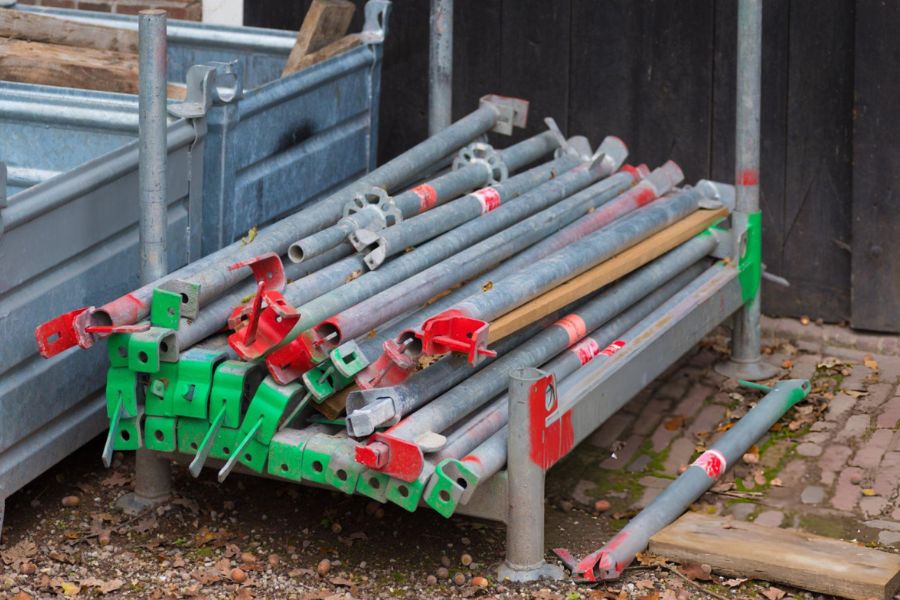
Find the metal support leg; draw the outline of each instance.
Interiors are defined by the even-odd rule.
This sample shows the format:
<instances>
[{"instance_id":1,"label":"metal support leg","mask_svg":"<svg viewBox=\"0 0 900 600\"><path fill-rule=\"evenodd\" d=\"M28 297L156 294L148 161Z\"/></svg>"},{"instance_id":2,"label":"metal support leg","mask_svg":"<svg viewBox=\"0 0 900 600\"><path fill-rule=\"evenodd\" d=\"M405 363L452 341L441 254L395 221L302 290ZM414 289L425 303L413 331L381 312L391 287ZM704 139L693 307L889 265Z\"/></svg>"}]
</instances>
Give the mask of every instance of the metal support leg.
<instances>
[{"instance_id":1,"label":"metal support leg","mask_svg":"<svg viewBox=\"0 0 900 600\"><path fill-rule=\"evenodd\" d=\"M429 90L429 111L428 115L429 135L432 136L449 126L452 120L452 78L453 56L453 0L432 0L430 18Z\"/></svg>"},{"instance_id":2,"label":"metal support leg","mask_svg":"<svg viewBox=\"0 0 900 600\"><path fill-rule=\"evenodd\" d=\"M139 14L139 131L140 271L142 284L154 282L167 274L166 249L167 213L166 199L167 119L166 113L167 95L167 67L166 12L162 10L145 10ZM145 449L138 449L135 466L135 492L121 498L117 505L126 512L138 512L168 499L171 489L170 462Z\"/></svg>"},{"instance_id":3,"label":"metal support leg","mask_svg":"<svg viewBox=\"0 0 900 600\"><path fill-rule=\"evenodd\" d=\"M0 543L3 543L3 536L2 538L4 521L5 511L5 505L6 499L2 498L0 501Z\"/></svg>"},{"instance_id":4,"label":"metal support leg","mask_svg":"<svg viewBox=\"0 0 900 600\"><path fill-rule=\"evenodd\" d=\"M760 244L759 211L760 119L761 95L762 0L739 0L738 9L737 91L736 120L736 207L733 222L735 261L748 271L741 279L745 297L744 307L735 314L731 345L732 356L730 361L717 365L716 369L719 373L734 378L754 381L771 378L777 374L777 368L760 360L760 283L759 254L749 255L753 242L749 236L757 236L756 244ZM755 222L758 227L750 227Z\"/></svg>"},{"instance_id":5,"label":"metal support leg","mask_svg":"<svg viewBox=\"0 0 900 600\"><path fill-rule=\"evenodd\" d=\"M508 475L508 491L507 552L505 561L499 566L498 575L501 580L508 579L516 582L563 578L564 574L559 566L544 562L544 493L545 473L543 468L533 460L531 449L531 419L530 398L533 386L546 375L541 371L531 367L515 369L510 372L509 401L509 426L507 463Z\"/></svg>"}]
</instances>

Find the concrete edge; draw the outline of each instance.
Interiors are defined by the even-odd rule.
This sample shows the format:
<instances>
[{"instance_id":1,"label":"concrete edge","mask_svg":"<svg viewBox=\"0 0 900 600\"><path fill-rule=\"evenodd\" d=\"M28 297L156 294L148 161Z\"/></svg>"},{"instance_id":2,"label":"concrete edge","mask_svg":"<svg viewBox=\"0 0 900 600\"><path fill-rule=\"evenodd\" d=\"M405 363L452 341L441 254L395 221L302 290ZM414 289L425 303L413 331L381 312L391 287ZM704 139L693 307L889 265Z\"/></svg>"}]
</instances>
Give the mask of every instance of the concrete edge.
<instances>
[{"instance_id":1,"label":"concrete edge","mask_svg":"<svg viewBox=\"0 0 900 600\"><path fill-rule=\"evenodd\" d=\"M803 341L816 347L820 353L827 355L841 354L840 350L851 350L859 352L890 356L900 356L900 336L888 334L876 334L859 332L846 327L835 325L818 325L812 322L804 326L798 319L784 318L774 318L763 316L761 322L761 333L764 345L783 341Z\"/></svg>"}]
</instances>

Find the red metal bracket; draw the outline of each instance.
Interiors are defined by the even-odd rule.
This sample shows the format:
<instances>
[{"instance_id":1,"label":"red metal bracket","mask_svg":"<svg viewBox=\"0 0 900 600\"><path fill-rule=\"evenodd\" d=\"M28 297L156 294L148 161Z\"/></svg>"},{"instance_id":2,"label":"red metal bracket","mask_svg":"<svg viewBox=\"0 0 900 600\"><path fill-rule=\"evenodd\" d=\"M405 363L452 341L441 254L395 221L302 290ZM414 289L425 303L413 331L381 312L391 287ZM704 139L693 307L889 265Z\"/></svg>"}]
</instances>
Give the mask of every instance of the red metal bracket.
<instances>
[{"instance_id":1,"label":"red metal bracket","mask_svg":"<svg viewBox=\"0 0 900 600\"><path fill-rule=\"evenodd\" d=\"M574 445L574 432L572 424L572 409L560 414L558 399L553 375L546 375L533 384L529 393L530 437L530 460L546 471L548 469L571 450Z\"/></svg>"},{"instance_id":2,"label":"red metal bracket","mask_svg":"<svg viewBox=\"0 0 900 600\"><path fill-rule=\"evenodd\" d=\"M356 462L378 471L407 482L414 482L422 472L424 461L422 452L418 445L410 441L394 437L386 433L377 432L370 437L366 445L356 447L355 454Z\"/></svg>"},{"instance_id":3,"label":"red metal bracket","mask_svg":"<svg viewBox=\"0 0 900 600\"><path fill-rule=\"evenodd\" d=\"M83 329L88 333L102 335L109 335L119 333L137 333L147 331L151 328L151 324L149 322L133 325L97 325L87 326Z\"/></svg>"},{"instance_id":4,"label":"red metal bracket","mask_svg":"<svg viewBox=\"0 0 900 600\"><path fill-rule=\"evenodd\" d=\"M286 278L282 262L279 256L275 252L270 252L233 264L229 266L229 270L236 270L245 267L250 268L258 284L258 288L262 287L264 291L273 290L278 291L282 291L286 283Z\"/></svg>"},{"instance_id":5,"label":"red metal bracket","mask_svg":"<svg viewBox=\"0 0 900 600\"><path fill-rule=\"evenodd\" d=\"M417 365L417 361L405 353L402 345L393 340L388 340L383 343L384 351L380 357L366 368L356 375L355 380L357 386L361 389L370 389L378 387L387 387L397 385L406 380L414 371Z\"/></svg>"},{"instance_id":6,"label":"red metal bracket","mask_svg":"<svg viewBox=\"0 0 900 600\"><path fill-rule=\"evenodd\" d=\"M82 334L75 324L76 318L85 312L92 311L94 307L85 307L58 316L36 327L35 334L39 352L43 358L49 358L77 345L87 348L93 341L83 343Z\"/></svg>"},{"instance_id":7,"label":"red metal bracket","mask_svg":"<svg viewBox=\"0 0 900 600\"><path fill-rule=\"evenodd\" d=\"M319 362L314 355L313 347L303 334L291 342L268 355L265 360L268 371L275 381L282 385L286 385L298 379L306 372L314 367Z\"/></svg>"},{"instance_id":8,"label":"red metal bracket","mask_svg":"<svg viewBox=\"0 0 900 600\"><path fill-rule=\"evenodd\" d=\"M487 349L489 323L482 320L466 316L460 310L450 309L427 320L423 324L421 332L416 332L416 336L423 342L423 353L434 355L444 354L450 352L459 352L467 354L470 364L474 365L478 363L482 356L494 357L497 353Z\"/></svg>"},{"instance_id":9,"label":"red metal bracket","mask_svg":"<svg viewBox=\"0 0 900 600\"><path fill-rule=\"evenodd\" d=\"M228 337L229 344L244 360L251 360L260 357L279 344L291 330L300 317L296 309L289 305L280 292L272 290L256 294L247 324ZM266 308L262 309L263 300L265 300Z\"/></svg>"}]
</instances>

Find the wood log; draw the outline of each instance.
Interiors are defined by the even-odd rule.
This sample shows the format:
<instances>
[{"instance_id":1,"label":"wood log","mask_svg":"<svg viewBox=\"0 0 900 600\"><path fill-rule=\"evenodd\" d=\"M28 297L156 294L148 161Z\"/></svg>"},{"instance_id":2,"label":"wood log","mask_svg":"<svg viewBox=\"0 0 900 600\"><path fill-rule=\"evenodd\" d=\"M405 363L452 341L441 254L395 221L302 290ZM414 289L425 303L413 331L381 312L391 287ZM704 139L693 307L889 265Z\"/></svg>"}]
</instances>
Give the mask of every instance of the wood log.
<instances>
[{"instance_id":1,"label":"wood log","mask_svg":"<svg viewBox=\"0 0 900 600\"><path fill-rule=\"evenodd\" d=\"M288 75L308 66L303 63L304 58L341 39L347 32L355 10L355 5L347 0L313 0L311 5L298 32L296 41L282 73L282 77Z\"/></svg>"},{"instance_id":2,"label":"wood log","mask_svg":"<svg viewBox=\"0 0 900 600\"><path fill-rule=\"evenodd\" d=\"M25 83L134 94L138 94L138 56L132 54L54 44L23 41L0 37L0 80ZM167 92L170 98L183 99L185 95L185 86L177 84L169 84Z\"/></svg>"},{"instance_id":3,"label":"wood log","mask_svg":"<svg viewBox=\"0 0 900 600\"><path fill-rule=\"evenodd\" d=\"M0 36L25 41L38 42L135 54L138 54L138 31L81 23L60 18L23 11L8 9L0 9Z\"/></svg>"},{"instance_id":4,"label":"wood log","mask_svg":"<svg viewBox=\"0 0 900 600\"><path fill-rule=\"evenodd\" d=\"M900 586L900 555L882 552L855 544L816 535L694 513L687 513L651 538L649 550L652 554L682 562L709 564L714 572L729 576L744 577L785 584L805 590L859 600L874 598L889 600Z\"/></svg>"}]
</instances>

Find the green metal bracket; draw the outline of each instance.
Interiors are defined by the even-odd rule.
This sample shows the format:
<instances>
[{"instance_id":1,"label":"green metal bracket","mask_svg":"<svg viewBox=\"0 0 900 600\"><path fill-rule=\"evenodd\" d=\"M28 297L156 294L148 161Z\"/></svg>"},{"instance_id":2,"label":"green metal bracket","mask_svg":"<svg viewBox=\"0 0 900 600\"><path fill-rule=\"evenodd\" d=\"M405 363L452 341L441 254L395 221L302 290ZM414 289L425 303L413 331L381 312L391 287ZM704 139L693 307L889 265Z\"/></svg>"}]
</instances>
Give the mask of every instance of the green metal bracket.
<instances>
[{"instance_id":1,"label":"green metal bracket","mask_svg":"<svg viewBox=\"0 0 900 600\"><path fill-rule=\"evenodd\" d=\"M131 334L119 333L114 333L107 337L107 350L111 367L128 367L128 349L129 339Z\"/></svg>"},{"instance_id":2,"label":"green metal bracket","mask_svg":"<svg viewBox=\"0 0 900 600\"><path fill-rule=\"evenodd\" d=\"M119 419L118 426L111 429L115 432L113 446L114 450L121 450L125 451L136 450L143 447L143 443L141 423L143 416L143 412L139 408L139 414L135 417Z\"/></svg>"},{"instance_id":3,"label":"green metal bracket","mask_svg":"<svg viewBox=\"0 0 900 600\"><path fill-rule=\"evenodd\" d=\"M302 480L302 457L307 442L312 434L305 430L286 428L275 434L269 447L268 466L267 473L282 478L298 482Z\"/></svg>"},{"instance_id":4,"label":"green metal bracket","mask_svg":"<svg viewBox=\"0 0 900 600\"><path fill-rule=\"evenodd\" d=\"M194 455L198 452L205 437L210 428L210 424L206 419L184 418L179 418L177 424L177 446L178 452L183 454Z\"/></svg>"},{"instance_id":5,"label":"green metal bracket","mask_svg":"<svg viewBox=\"0 0 900 600\"><path fill-rule=\"evenodd\" d=\"M445 459L436 466L434 474L426 486L424 495L426 504L432 508L439 514L447 518L452 516L467 490L473 489L479 482L479 476L467 467L465 463L456 459Z\"/></svg>"},{"instance_id":6,"label":"green metal bracket","mask_svg":"<svg viewBox=\"0 0 900 600\"><path fill-rule=\"evenodd\" d=\"M173 395L173 411L175 415L203 419L208 419L209 399L217 366L226 360L227 355L223 352L197 348L191 348L182 354L178 363L177 379L175 383Z\"/></svg>"},{"instance_id":7,"label":"green metal bracket","mask_svg":"<svg viewBox=\"0 0 900 600\"><path fill-rule=\"evenodd\" d=\"M127 418L134 417L138 415L139 395L143 388L139 384L139 374L122 367L110 367L107 372L107 381L105 391L108 418L112 419L115 416Z\"/></svg>"},{"instance_id":8,"label":"green metal bracket","mask_svg":"<svg viewBox=\"0 0 900 600\"><path fill-rule=\"evenodd\" d=\"M434 471L434 466L427 462L423 463L423 469L418 478L412 482L406 482L395 478L391 478L387 490L386 499L410 512L414 512L417 508L422 497L426 486Z\"/></svg>"},{"instance_id":9,"label":"green metal bracket","mask_svg":"<svg viewBox=\"0 0 900 600\"><path fill-rule=\"evenodd\" d=\"M149 330L130 334L128 346L128 367L134 371L146 373L155 373L159 371L161 363L174 363L179 359L178 345L174 330L164 328L152 327Z\"/></svg>"},{"instance_id":10,"label":"green metal bracket","mask_svg":"<svg viewBox=\"0 0 900 600\"><path fill-rule=\"evenodd\" d=\"M366 357L360 352L356 342L349 344L344 344L333 349L330 353L330 361L338 373L345 378L350 379L363 370L370 364Z\"/></svg>"},{"instance_id":11,"label":"green metal bracket","mask_svg":"<svg viewBox=\"0 0 900 600\"><path fill-rule=\"evenodd\" d=\"M149 416L145 419L144 426L144 431L145 445L147 449L162 452L175 452L177 445L176 431L177 423L177 419L171 417Z\"/></svg>"},{"instance_id":12,"label":"green metal bracket","mask_svg":"<svg viewBox=\"0 0 900 600\"><path fill-rule=\"evenodd\" d=\"M158 371L150 376L144 403L146 414L150 416L175 417L174 404L179 368L179 363L160 363Z\"/></svg>"},{"instance_id":13,"label":"green metal bracket","mask_svg":"<svg viewBox=\"0 0 900 600\"><path fill-rule=\"evenodd\" d=\"M257 472L262 472L266 466L266 462L269 452L269 446L261 443L252 438L242 450L240 457L240 462L251 469Z\"/></svg>"},{"instance_id":14,"label":"green metal bracket","mask_svg":"<svg viewBox=\"0 0 900 600\"><path fill-rule=\"evenodd\" d=\"M762 213L758 211L753 213L745 213L735 212L732 216L733 228L737 231L741 230L740 223L743 219L747 222L744 241L738 265L739 273L738 277L741 287L743 303L748 303L756 297L760 288L762 269Z\"/></svg>"},{"instance_id":15,"label":"green metal bracket","mask_svg":"<svg viewBox=\"0 0 900 600\"><path fill-rule=\"evenodd\" d=\"M265 377L265 370L260 364L244 362L233 360L226 360L218 366L214 374L208 412L208 416L212 420L224 406L225 412L223 426L235 429L239 427L244 410Z\"/></svg>"},{"instance_id":16,"label":"green metal bracket","mask_svg":"<svg viewBox=\"0 0 900 600\"><path fill-rule=\"evenodd\" d=\"M312 436L308 441L303 453L301 471L303 480L309 481L323 485L327 485L327 472L332 455L347 438L338 438L324 433L320 433Z\"/></svg>"},{"instance_id":17,"label":"green metal bracket","mask_svg":"<svg viewBox=\"0 0 900 600\"><path fill-rule=\"evenodd\" d=\"M181 295L177 293L157 288L153 290L151 303L150 318L151 325L155 327L165 328L175 330L179 329L181 312Z\"/></svg>"},{"instance_id":18,"label":"green metal bracket","mask_svg":"<svg viewBox=\"0 0 900 600\"><path fill-rule=\"evenodd\" d=\"M238 430L236 429L221 427L214 438L210 454L211 457L222 460L226 460L230 458L238 440Z\"/></svg>"},{"instance_id":19,"label":"green metal bracket","mask_svg":"<svg viewBox=\"0 0 900 600\"><path fill-rule=\"evenodd\" d=\"M249 405L239 429L243 436L248 436L253 429L256 440L267 446L271 441L276 432L281 419L290 404L297 401L304 392L303 386L298 383L294 383L283 386L276 383L271 377L267 377L258 388Z\"/></svg>"},{"instance_id":20,"label":"green metal bracket","mask_svg":"<svg viewBox=\"0 0 900 600\"><path fill-rule=\"evenodd\" d=\"M356 486L356 493L368 497L381 503L385 503L387 490L390 478L387 474L377 471L369 469L364 469L359 475Z\"/></svg>"},{"instance_id":21,"label":"green metal bracket","mask_svg":"<svg viewBox=\"0 0 900 600\"><path fill-rule=\"evenodd\" d=\"M346 378L338 372L330 361L326 361L311 369L302 375L303 384L312 395L315 402L320 404L337 392L347 387L353 382L353 378Z\"/></svg>"},{"instance_id":22,"label":"green metal bracket","mask_svg":"<svg viewBox=\"0 0 900 600\"><path fill-rule=\"evenodd\" d=\"M333 449L325 473L325 479L326 483L336 489L349 495L354 493L360 475L365 467L355 461L355 449L357 445L354 441L341 437L342 443Z\"/></svg>"}]
</instances>

